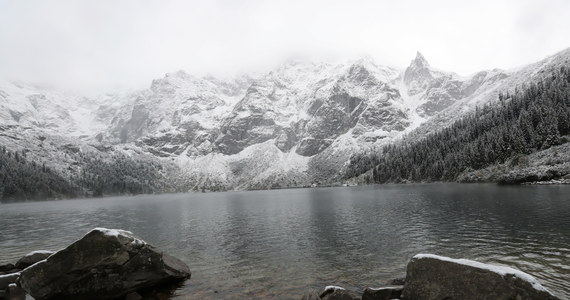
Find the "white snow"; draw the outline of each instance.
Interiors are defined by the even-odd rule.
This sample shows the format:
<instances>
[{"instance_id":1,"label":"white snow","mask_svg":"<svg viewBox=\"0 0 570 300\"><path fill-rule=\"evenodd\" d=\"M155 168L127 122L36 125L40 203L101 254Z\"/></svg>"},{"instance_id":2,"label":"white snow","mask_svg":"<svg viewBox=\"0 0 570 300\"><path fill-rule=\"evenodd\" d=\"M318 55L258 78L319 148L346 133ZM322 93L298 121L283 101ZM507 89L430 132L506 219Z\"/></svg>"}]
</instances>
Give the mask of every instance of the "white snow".
<instances>
[{"instance_id":1,"label":"white snow","mask_svg":"<svg viewBox=\"0 0 570 300\"><path fill-rule=\"evenodd\" d=\"M333 292L337 290L346 290L343 288L338 286L334 286L330 285L332 286L326 286L324 289L325 292L329 291L333 291Z\"/></svg>"},{"instance_id":2,"label":"white snow","mask_svg":"<svg viewBox=\"0 0 570 300\"><path fill-rule=\"evenodd\" d=\"M127 235L132 236L133 234L132 232L118 229L110 229L98 227L99 228L95 228L89 232L98 231L108 236L118 237L120 235Z\"/></svg>"},{"instance_id":3,"label":"white snow","mask_svg":"<svg viewBox=\"0 0 570 300\"><path fill-rule=\"evenodd\" d=\"M13 273L2 275L0 275L0 279L11 277L15 275L20 275L20 272L15 272L17 273Z\"/></svg>"},{"instance_id":4,"label":"white snow","mask_svg":"<svg viewBox=\"0 0 570 300\"><path fill-rule=\"evenodd\" d=\"M412 258L417 260L424 259L433 259L455 263L486 270L496 273L502 276L510 275L514 276L531 284L534 289L550 293L547 289L542 286L534 277L528 274L510 267L492 265L466 259L455 259L447 257L430 254L417 254Z\"/></svg>"},{"instance_id":5,"label":"white snow","mask_svg":"<svg viewBox=\"0 0 570 300\"><path fill-rule=\"evenodd\" d=\"M401 286L384 286L386 287L374 288L369 287L368 289L375 291L386 290L390 290L398 288L401 288Z\"/></svg>"},{"instance_id":6,"label":"white snow","mask_svg":"<svg viewBox=\"0 0 570 300\"><path fill-rule=\"evenodd\" d=\"M54 253L53 251L45 250L35 250L37 251L33 251L25 255L25 257L27 256L31 256L35 254L50 254Z\"/></svg>"}]
</instances>

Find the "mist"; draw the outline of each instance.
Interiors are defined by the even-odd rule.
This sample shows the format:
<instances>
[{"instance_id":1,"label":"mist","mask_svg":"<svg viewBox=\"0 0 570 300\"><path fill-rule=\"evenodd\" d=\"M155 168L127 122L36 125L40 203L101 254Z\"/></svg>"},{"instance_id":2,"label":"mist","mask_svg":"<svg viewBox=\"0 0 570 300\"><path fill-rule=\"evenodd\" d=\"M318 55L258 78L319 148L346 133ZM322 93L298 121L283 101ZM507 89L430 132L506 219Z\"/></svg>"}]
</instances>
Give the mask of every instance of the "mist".
<instances>
[{"instance_id":1,"label":"mist","mask_svg":"<svg viewBox=\"0 0 570 300\"><path fill-rule=\"evenodd\" d=\"M465 75L484 69L497 68L508 69L533 62L570 46L570 36L566 33L570 25L570 3L562 0L540 1L378 1L159 1L79 1L75 0L47 1L0 1L0 78L87 92L95 92L146 87L152 79L181 69L193 74L210 74L224 76L243 72L264 71L292 56L301 56L313 59L341 59L368 54L379 63L396 67L405 67L419 50L433 66Z\"/></svg>"}]
</instances>

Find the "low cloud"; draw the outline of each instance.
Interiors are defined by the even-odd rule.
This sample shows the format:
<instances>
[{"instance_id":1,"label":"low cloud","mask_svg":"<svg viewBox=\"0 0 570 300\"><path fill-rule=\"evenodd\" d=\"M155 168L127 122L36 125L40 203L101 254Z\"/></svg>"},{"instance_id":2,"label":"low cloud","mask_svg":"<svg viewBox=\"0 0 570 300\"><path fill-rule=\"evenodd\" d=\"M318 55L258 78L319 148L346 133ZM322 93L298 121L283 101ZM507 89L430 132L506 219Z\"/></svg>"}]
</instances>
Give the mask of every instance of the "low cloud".
<instances>
[{"instance_id":1,"label":"low cloud","mask_svg":"<svg viewBox=\"0 0 570 300\"><path fill-rule=\"evenodd\" d=\"M342 58L368 54L383 64L400 67L407 65L417 50L421 51L434 66L464 74L490 68L509 68L533 62L570 46L570 2L562 0L530 1L305 1L240 1L222 0L214 1L68 0L54 1L36 0L9 1L0 0L0 77L13 80L20 80L85 91L103 91L147 86L153 78L181 69L194 73L232 74L237 72L266 69L293 55L304 55L312 57Z\"/></svg>"}]
</instances>

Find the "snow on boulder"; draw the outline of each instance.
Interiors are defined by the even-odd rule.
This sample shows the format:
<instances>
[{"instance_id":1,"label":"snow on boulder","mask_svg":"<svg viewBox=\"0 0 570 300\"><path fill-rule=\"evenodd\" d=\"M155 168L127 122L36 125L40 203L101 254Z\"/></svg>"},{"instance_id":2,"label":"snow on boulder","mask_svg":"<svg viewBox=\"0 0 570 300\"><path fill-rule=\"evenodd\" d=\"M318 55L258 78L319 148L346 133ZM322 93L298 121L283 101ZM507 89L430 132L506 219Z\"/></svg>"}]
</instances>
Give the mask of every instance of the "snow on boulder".
<instances>
[{"instance_id":1,"label":"snow on boulder","mask_svg":"<svg viewBox=\"0 0 570 300\"><path fill-rule=\"evenodd\" d=\"M15 265L15 268L18 269L22 270L38 262L46 259L54 253L53 251L41 250L37 251L34 251L27 254L18 260Z\"/></svg>"},{"instance_id":2,"label":"snow on boulder","mask_svg":"<svg viewBox=\"0 0 570 300\"><path fill-rule=\"evenodd\" d=\"M407 273L402 296L406 299L438 300L445 299L457 299L468 300L483 299L506 300L514 299L537 300L557 300L558 298L554 296L530 275L512 268L491 265L464 259L456 259L428 254L418 254L407 264Z\"/></svg>"},{"instance_id":3,"label":"snow on boulder","mask_svg":"<svg viewBox=\"0 0 570 300\"><path fill-rule=\"evenodd\" d=\"M33 297L38 300L47 299L73 299L77 300L102 299L111 299L118 298L137 290L175 281L179 281L189 278L191 274L188 266L181 261L159 251L130 232L126 231L101 228L96 228L66 248L57 252L45 260L35 264L22 271L20 279L21 286Z\"/></svg>"}]
</instances>

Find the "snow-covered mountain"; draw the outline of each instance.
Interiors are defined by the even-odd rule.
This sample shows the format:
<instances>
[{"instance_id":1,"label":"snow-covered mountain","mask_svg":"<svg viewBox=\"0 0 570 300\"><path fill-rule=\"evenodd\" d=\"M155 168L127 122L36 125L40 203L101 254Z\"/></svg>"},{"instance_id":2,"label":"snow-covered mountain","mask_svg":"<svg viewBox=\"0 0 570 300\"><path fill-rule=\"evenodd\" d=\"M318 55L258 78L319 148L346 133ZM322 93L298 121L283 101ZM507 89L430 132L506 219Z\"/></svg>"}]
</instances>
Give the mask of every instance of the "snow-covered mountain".
<instances>
[{"instance_id":1,"label":"snow-covered mountain","mask_svg":"<svg viewBox=\"0 0 570 300\"><path fill-rule=\"evenodd\" d=\"M448 125L454 120L497 97L498 93L511 90L544 74L550 69L569 64L570 51L566 50L538 63L514 70L487 70L466 77L436 69L419 53L404 70L378 65L368 57L339 63L299 61L289 61L264 74L246 75L229 78L199 77L180 71L155 80L147 90L90 98L0 80L0 124L24 127L39 133L45 132L52 136L61 136L92 147L137 155L145 154L179 167L186 186L196 190L265 188L335 183L353 153L371 150L396 141L405 135L418 137ZM11 139L1 139L9 147L25 147Z\"/></svg>"}]
</instances>

